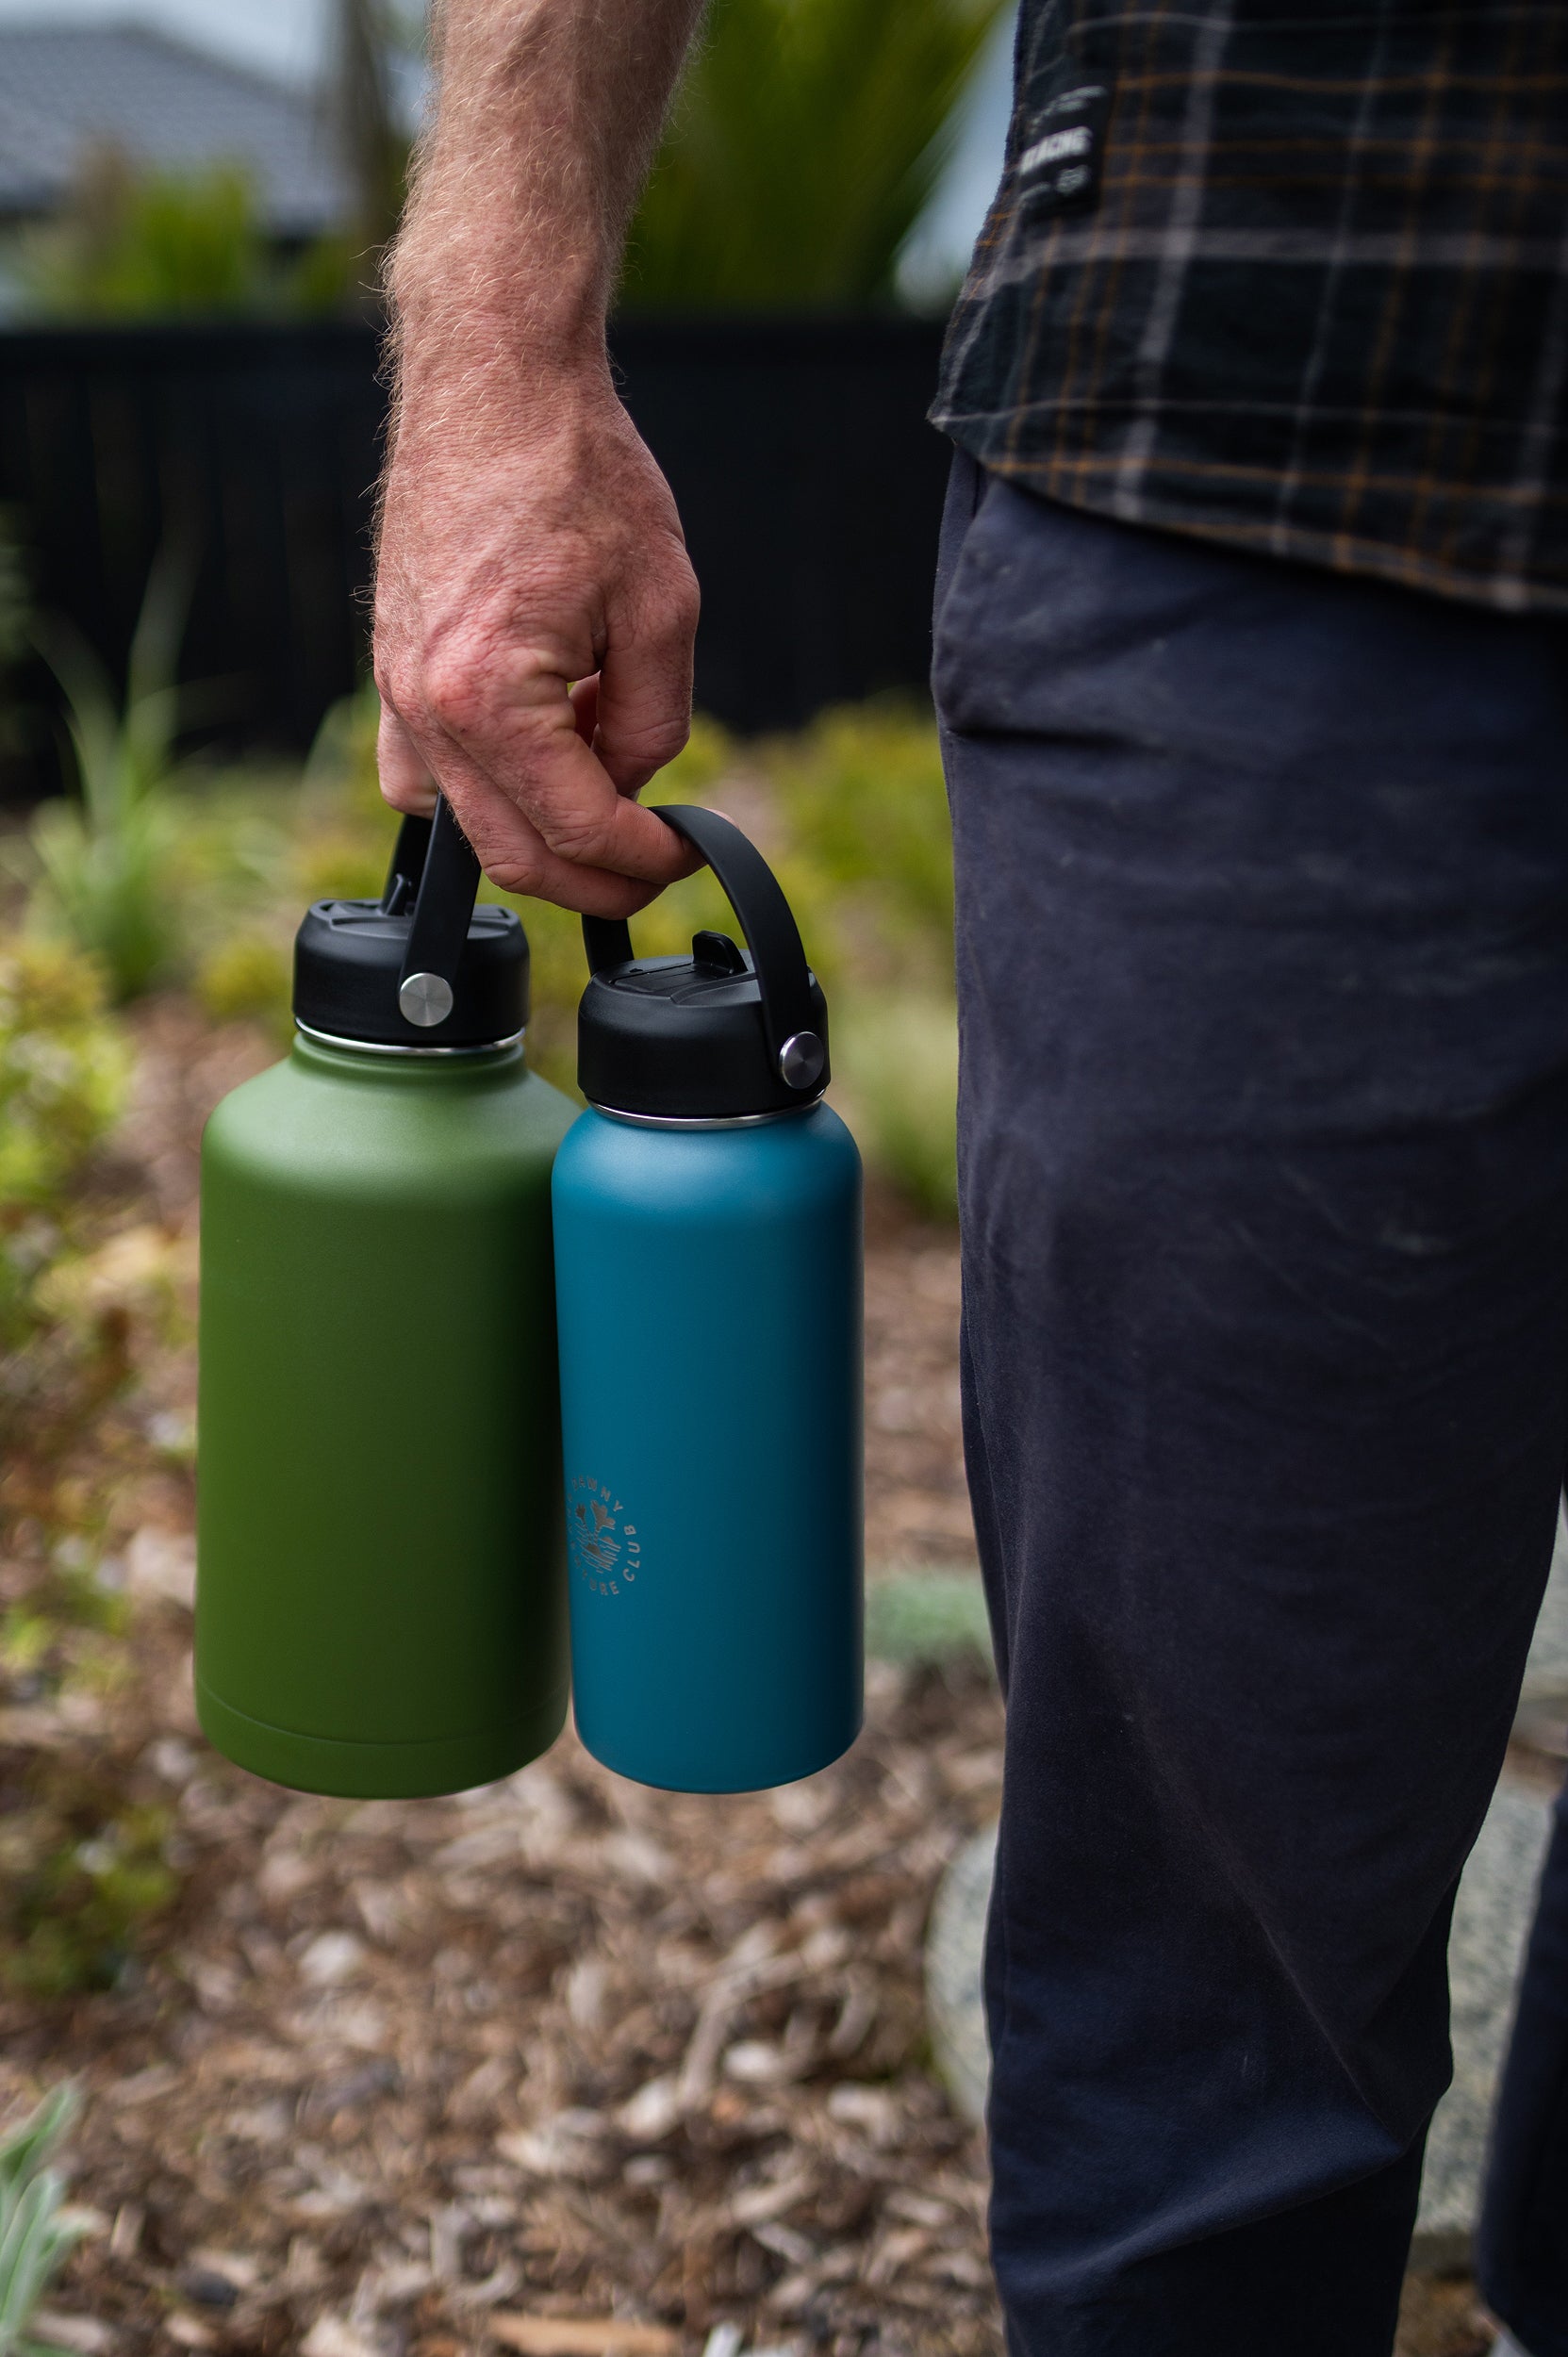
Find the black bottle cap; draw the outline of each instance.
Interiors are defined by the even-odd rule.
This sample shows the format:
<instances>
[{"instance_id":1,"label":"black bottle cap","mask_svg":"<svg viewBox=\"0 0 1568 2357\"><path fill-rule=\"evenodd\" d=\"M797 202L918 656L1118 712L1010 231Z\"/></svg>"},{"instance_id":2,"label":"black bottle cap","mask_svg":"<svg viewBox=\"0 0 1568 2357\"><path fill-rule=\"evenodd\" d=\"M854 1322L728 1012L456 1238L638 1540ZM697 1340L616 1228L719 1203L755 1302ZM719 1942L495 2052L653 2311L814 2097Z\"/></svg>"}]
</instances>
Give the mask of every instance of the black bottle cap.
<instances>
[{"instance_id":1,"label":"black bottle cap","mask_svg":"<svg viewBox=\"0 0 1568 2357\"><path fill-rule=\"evenodd\" d=\"M698 932L688 957L635 958L625 923L588 918L583 924L591 974L579 1012L579 1086L596 1107L658 1120L719 1120L798 1110L818 1099L829 1080L827 1011L822 990L809 970L792 913L771 871L749 840L728 820L700 808L665 805L657 814L695 845L713 868L741 920L750 947L744 951L724 933Z\"/></svg>"},{"instance_id":2,"label":"black bottle cap","mask_svg":"<svg viewBox=\"0 0 1568 2357\"><path fill-rule=\"evenodd\" d=\"M515 913L491 905L474 906L479 868L443 800L434 820L404 818L382 900L322 900L307 910L295 940L293 1005L294 1019L309 1031L359 1044L415 1048L479 1048L515 1038L526 1025L529 1009L529 949L522 927Z\"/></svg>"}]
</instances>

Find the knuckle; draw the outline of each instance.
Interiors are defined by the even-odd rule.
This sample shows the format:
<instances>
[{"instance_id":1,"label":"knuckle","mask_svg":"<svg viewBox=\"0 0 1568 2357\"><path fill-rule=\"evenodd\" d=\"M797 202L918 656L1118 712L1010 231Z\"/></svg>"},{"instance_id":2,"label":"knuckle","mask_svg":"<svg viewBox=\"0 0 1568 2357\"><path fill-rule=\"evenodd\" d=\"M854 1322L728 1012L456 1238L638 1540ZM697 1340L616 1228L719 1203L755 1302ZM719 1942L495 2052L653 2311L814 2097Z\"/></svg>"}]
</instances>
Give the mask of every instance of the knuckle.
<instances>
[{"instance_id":1,"label":"knuckle","mask_svg":"<svg viewBox=\"0 0 1568 2357\"><path fill-rule=\"evenodd\" d=\"M573 865L597 865L607 848L608 829L604 820L592 815L563 813L541 813L535 822L546 844L556 855Z\"/></svg>"},{"instance_id":2,"label":"knuckle","mask_svg":"<svg viewBox=\"0 0 1568 2357\"><path fill-rule=\"evenodd\" d=\"M383 704L400 716L409 708L414 687L414 673L405 659L394 655L377 646L372 666L374 682Z\"/></svg>"},{"instance_id":3,"label":"knuckle","mask_svg":"<svg viewBox=\"0 0 1568 2357\"><path fill-rule=\"evenodd\" d=\"M690 734L689 714L673 713L644 724L614 731L605 743L605 754L614 762L646 767L649 772L672 761L685 749Z\"/></svg>"},{"instance_id":4,"label":"knuckle","mask_svg":"<svg viewBox=\"0 0 1568 2357\"><path fill-rule=\"evenodd\" d=\"M690 716L686 714L675 717L651 733L647 748L650 757L661 765L672 761L684 750L690 737Z\"/></svg>"},{"instance_id":5,"label":"knuckle","mask_svg":"<svg viewBox=\"0 0 1568 2357\"><path fill-rule=\"evenodd\" d=\"M470 731L482 720L485 700L481 669L470 651L452 648L425 660L420 692L425 709L445 731L458 737Z\"/></svg>"}]
</instances>

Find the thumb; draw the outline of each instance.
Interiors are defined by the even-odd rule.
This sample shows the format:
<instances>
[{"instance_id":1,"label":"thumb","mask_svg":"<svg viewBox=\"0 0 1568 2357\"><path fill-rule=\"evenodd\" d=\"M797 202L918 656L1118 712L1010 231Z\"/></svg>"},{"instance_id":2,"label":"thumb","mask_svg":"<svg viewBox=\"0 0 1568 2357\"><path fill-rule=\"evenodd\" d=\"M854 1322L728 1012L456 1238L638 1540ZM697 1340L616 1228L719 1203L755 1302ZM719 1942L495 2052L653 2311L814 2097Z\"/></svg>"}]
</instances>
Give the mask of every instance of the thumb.
<instances>
[{"instance_id":1,"label":"thumb","mask_svg":"<svg viewBox=\"0 0 1568 2357\"><path fill-rule=\"evenodd\" d=\"M384 799L393 808L406 814L429 817L436 809L437 788L434 777L404 722L388 703L383 702L377 734L377 760L380 788Z\"/></svg>"}]
</instances>

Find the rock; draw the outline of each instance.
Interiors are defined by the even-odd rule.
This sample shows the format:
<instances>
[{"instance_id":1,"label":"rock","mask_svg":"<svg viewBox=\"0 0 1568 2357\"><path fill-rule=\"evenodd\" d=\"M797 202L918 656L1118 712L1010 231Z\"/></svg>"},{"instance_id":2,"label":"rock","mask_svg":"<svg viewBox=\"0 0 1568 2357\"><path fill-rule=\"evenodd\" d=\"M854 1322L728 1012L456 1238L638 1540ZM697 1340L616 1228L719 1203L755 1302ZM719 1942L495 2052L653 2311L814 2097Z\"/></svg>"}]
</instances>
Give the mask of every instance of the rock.
<instances>
[{"instance_id":1,"label":"rock","mask_svg":"<svg viewBox=\"0 0 1568 2357\"><path fill-rule=\"evenodd\" d=\"M378 2344L342 2318L330 2313L324 2313L318 2316L300 2345L301 2357L380 2357Z\"/></svg>"},{"instance_id":2,"label":"rock","mask_svg":"<svg viewBox=\"0 0 1568 2357\"><path fill-rule=\"evenodd\" d=\"M58 2349L73 2352L73 2357L103 2357L117 2346L118 2336L111 2327L96 2318L52 2310L38 2310L32 2316L28 2327L34 2349Z\"/></svg>"},{"instance_id":3,"label":"rock","mask_svg":"<svg viewBox=\"0 0 1568 2357\"><path fill-rule=\"evenodd\" d=\"M982 1975L984 1927L994 1870L996 1828L974 1836L956 1854L944 1875L932 1914L926 1951L927 2010L938 2069L959 2113L977 2124L982 2120L989 2076L989 2056L983 2012Z\"/></svg>"},{"instance_id":4,"label":"rock","mask_svg":"<svg viewBox=\"0 0 1568 2357\"><path fill-rule=\"evenodd\" d=\"M1568 1535L1560 1524L1557 1550L1530 1655L1515 1732L1516 1739L1549 1761L1568 1759Z\"/></svg>"},{"instance_id":5,"label":"rock","mask_svg":"<svg viewBox=\"0 0 1568 2357\"><path fill-rule=\"evenodd\" d=\"M213 2267L192 2266L179 2278L179 2288L186 2298L200 2306L225 2312L235 2306L239 2297L239 2285L226 2274Z\"/></svg>"},{"instance_id":6,"label":"rock","mask_svg":"<svg viewBox=\"0 0 1568 2357\"><path fill-rule=\"evenodd\" d=\"M617 2123L625 2134L637 2144L658 2143L677 2125L683 2111L677 2076L670 2072L645 2083L616 2113Z\"/></svg>"},{"instance_id":7,"label":"rock","mask_svg":"<svg viewBox=\"0 0 1568 2357\"><path fill-rule=\"evenodd\" d=\"M1461 1880L1449 1947L1455 2079L1434 2116L1427 2151L1412 2263L1437 2268L1464 2262L1477 2220L1493 2102L1506 2047L1526 1940L1533 1916L1535 1891L1550 1829L1550 1803L1544 1792L1506 1778L1500 1785Z\"/></svg>"},{"instance_id":8,"label":"rock","mask_svg":"<svg viewBox=\"0 0 1568 2357\"><path fill-rule=\"evenodd\" d=\"M1560 1689L1568 1686L1568 1530L1560 1521L1552 1569L1531 1648L1525 1688L1527 1696L1545 1689Z\"/></svg>"},{"instance_id":9,"label":"rock","mask_svg":"<svg viewBox=\"0 0 1568 2357\"><path fill-rule=\"evenodd\" d=\"M124 1558L125 1586L134 1596L159 1598L175 1603L188 1610L193 1607L196 1570L195 1540L190 1534L166 1530L146 1525L136 1532L126 1547Z\"/></svg>"},{"instance_id":10,"label":"rock","mask_svg":"<svg viewBox=\"0 0 1568 2357\"><path fill-rule=\"evenodd\" d=\"M302 1979L314 1986L327 1987L339 1986L356 1973L367 1956L365 1943L353 1932L328 1929L311 1937L298 1957L298 1969Z\"/></svg>"}]
</instances>

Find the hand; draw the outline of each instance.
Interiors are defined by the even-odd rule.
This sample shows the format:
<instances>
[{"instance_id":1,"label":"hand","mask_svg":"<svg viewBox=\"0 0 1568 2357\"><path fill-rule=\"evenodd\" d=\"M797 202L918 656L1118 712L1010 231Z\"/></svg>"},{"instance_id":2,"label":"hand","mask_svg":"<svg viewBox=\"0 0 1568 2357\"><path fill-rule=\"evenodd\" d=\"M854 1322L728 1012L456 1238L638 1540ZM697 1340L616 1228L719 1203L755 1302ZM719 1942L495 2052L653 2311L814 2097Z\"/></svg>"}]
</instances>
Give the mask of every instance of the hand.
<instances>
[{"instance_id":1,"label":"hand","mask_svg":"<svg viewBox=\"0 0 1568 2357\"><path fill-rule=\"evenodd\" d=\"M375 611L375 676L384 704L378 750L382 793L394 809L428 814L440 788L489 877L503 888L602 916L627 916L699 863L687 846L634 798L687 740L698 590L669 488L616 395L601 361L556 378L498 392L492 374L458 371L433 386L427 361L417 396L405 367L404 403L385 490Z\"/></svg>"}]
</instances>

